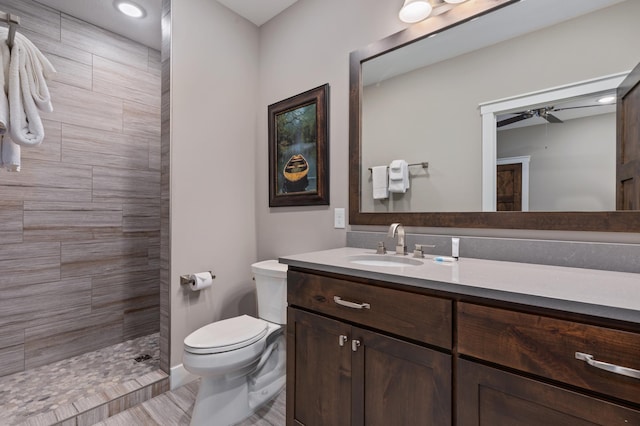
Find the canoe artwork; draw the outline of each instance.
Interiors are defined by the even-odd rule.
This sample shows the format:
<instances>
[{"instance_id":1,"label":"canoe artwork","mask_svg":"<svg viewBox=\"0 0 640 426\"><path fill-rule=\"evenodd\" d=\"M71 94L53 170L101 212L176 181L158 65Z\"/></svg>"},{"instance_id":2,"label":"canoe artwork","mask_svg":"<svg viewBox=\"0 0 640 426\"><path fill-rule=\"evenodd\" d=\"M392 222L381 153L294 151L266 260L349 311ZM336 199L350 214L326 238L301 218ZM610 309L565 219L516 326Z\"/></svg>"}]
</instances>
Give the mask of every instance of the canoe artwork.
<instances>
[{"instance_id":1,"label":"canoe artwork","mask_svg":"<svg viewBox=\"0 0 640 426\"><path fill-rule=\"evenodd\" d=\"M309 182L308 181L309 164L302 154L292 155L285 165L283 171L284 180L282 190L283 193L294 192L299 192L304 191L307 187Z\"/></svg>"}]
</instances>

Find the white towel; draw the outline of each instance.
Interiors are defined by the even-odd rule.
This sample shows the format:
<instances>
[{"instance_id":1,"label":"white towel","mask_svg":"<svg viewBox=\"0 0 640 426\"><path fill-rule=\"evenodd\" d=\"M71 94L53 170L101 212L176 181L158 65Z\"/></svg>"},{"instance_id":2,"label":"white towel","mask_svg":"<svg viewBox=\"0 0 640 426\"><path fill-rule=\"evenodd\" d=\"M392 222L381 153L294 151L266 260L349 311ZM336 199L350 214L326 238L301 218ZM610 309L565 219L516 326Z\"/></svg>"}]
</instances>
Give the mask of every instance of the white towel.
<instances>
[{"instance_id":1,"label":"white towel","mask_svg":"<svg viewBox=\"0 0 640 426\"><path fill-rule=\"evenodd\" d=\"M7 131L9 126L9 107L7 93L7 83L10 59L10 51L5 38L0 37L0 135L4 135Z\"/></svg>"},{"instance_id":2,"label":"white towel","mask_svg":"<svg viewBox=\"0 0 640 426\"><path fill-rule=\"evenodd\" d=\"M372 175L373 197L375 199L387 199L389 195L388 188L387 166L386 165L382 166L376 166L372 167Z\"/></svg>"},{"instance_id":3,"label":"white towel","mask_svg":"<svg viewBox=\"0 0 640 426\"><path fill-rule=\"evenodd\" d=\"M50 112L52 108L49 91L45 79L55 73L55 69L42 53L25 37L17 33L11 53L11 60L9 68L8 83L9 115L9 132L13 141L17 144L24 146L35 146L40 144L44 137L44 128L38 110ZM6 29L0 29L0 34L5 34L2 39L6 40Z\"/></svg>"},{"instance_id":4,"label":"white towel","mask_svg":"<svg viewBox=\"0 0 640 426\"><path fill-rule=\"evenodd\" d=\"M408 163L404 160L393 160L389 167L389 192L396 193L405 193L410 186L409 177L408 167Z\"/></svg>"},{"instance_id":5,"label":"white towel","mask_svg":"<svg viewBox=\"0 0 640 426\"><path fill-rule=\"evenodd\" d=\"M21 165L21 149L20 145L15 144L10 138L8 134L0 136L0 167L4 168L8 171L15 172L19 172Z\"/></svg>"}]
</instances>

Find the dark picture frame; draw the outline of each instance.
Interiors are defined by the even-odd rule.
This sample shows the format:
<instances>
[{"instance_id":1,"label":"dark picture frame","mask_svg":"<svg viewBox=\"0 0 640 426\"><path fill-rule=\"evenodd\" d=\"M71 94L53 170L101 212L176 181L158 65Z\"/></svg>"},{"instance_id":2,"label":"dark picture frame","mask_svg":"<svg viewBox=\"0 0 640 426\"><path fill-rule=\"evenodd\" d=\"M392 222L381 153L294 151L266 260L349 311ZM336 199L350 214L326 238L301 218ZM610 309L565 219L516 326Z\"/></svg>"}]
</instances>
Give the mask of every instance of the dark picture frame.
<instances>
[{"instance_id":1,"label":"dark picture frame","mask_svg":"<svg viewBox=\"0 0 640 426\"><path fill-rule=\"evenodd\" d=\"M329 205L328 111L329 84L325 84L268 106L269 180L269 207L324 205Z\"/></svg>"}]
</instances>

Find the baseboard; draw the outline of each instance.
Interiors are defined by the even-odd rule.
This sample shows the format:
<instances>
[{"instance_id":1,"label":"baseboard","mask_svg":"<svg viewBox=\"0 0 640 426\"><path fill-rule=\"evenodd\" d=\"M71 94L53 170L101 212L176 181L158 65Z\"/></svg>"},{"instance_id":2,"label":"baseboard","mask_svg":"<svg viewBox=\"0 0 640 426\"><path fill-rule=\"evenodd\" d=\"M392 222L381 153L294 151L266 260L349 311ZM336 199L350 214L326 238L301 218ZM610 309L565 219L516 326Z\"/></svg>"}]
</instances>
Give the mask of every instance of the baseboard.
<instances>
[{"instance_id":1,"label":"baseboard","mask_svg":"<svg viewBox=\"0 0 640 426\"><path fill-rule=\"evenodd\" d=\"M178 365L170 368L170 389L174 390L187 384L198 379L199 377L190 373L184 367L182 363Z\"/></svg>"}]
</instances>

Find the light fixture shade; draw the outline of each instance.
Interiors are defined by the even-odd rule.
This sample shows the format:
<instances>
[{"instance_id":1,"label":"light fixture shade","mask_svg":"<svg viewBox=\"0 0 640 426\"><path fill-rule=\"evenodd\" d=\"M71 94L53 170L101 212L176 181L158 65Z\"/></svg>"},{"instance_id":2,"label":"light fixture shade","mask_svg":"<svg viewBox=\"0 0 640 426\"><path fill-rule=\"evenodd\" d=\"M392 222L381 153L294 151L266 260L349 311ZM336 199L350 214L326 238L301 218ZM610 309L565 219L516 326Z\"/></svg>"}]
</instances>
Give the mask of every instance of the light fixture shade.
<instances>
[{"instance_id":1,"label":"light fixture shade","mask_svg":"<svg viewBox=\"0 0 640 426\"><path fill-rule=\"evenodd\" d=\"M141 18L146 16L146 11L139 5L131 1L115 0L114 5L119 11L126 15L130 17L137 18Z\"/></svg>"},{"instance_id":2,"label":"light fixture shade","mask_svg":"<svg viewBox=\"0 0 640 426\"><path fill-rule=\"evenodd\" d=\"M432 11L432 7L430 3L426 0L405 0L403 5L399 13L399 19L404 22L409 23L413 23L418 22L427 18Z\"/></svg>"}]
</instances>

